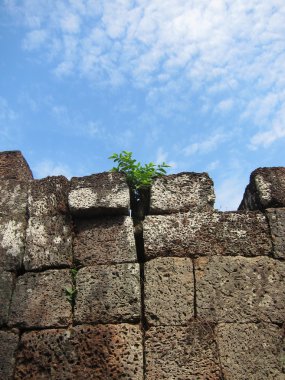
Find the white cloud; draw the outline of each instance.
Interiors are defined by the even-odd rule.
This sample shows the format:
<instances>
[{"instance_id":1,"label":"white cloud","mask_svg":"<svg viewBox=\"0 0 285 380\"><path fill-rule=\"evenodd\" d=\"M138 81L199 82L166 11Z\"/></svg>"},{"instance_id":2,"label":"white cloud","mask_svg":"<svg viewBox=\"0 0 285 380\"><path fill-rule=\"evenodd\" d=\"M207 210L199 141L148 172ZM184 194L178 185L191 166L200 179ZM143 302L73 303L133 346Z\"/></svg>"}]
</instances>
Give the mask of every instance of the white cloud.
<instances>
[{"instance_id":1,"label":"white cloud","mask_svg":"<svg viewBox=\"0 0 285 380\"><path fill-rule=\"evenodd\" d=\"M48 36L48 35L47 31L38 29L40 30L34 30L28 33L25 37L23 41L23 48L27 50L33 50L38 48L42 46L43 43L47 40Z\"/></svg>"},{"instance_id":2,"label":"white cloud","mask_svg":"<svg viewBox=\"0 0 285 380\"><path fill-rule=\"evenodd\" d=\"M11 121L16 119L17 118L17 114L16 113L9 105L6 99L5 98L0 96L0 121Z\"/></svg>"},{"instance_id":3,"label":"white cloud","mask_svg":"<svg viewBox=\"0 0 285 380\"><path fill-rule=\"evenodd\" d=\"M62 175L68 178L71 178L71 169L65 164L60 163L58 162L54 162L50 160L44 160L40 162L33 168L33 171L35 178L43 178L49 176L57 176Z\"/></svg>"},{"instance_id":4,"label":"white cloud","mask_svg":"<svg viewBox=\"0 0 285 380\"><path fill-rule=\"evenodd\" d=\"M241 179L233 176L233 177L223 180L220 184L215 190L216 195L215 208L225 211L232 211L237 210L238 206L240 205L245 188L245 185Z\"/></svg>"},{"instance_id":5,"label":"white cloud","mask_svg":"<svg viewBox=\"0 0 285 380\"><path fill-rule=\"evenodd\" d=\"M224 142L227 138L226 134L221 133L217 133L213 135L205 138L204 140L197 142L192 143L188 145L182 149L182 152L186 157L197 154L206 154L218 148L219 145Z\"/></svg>"}]
</instances>

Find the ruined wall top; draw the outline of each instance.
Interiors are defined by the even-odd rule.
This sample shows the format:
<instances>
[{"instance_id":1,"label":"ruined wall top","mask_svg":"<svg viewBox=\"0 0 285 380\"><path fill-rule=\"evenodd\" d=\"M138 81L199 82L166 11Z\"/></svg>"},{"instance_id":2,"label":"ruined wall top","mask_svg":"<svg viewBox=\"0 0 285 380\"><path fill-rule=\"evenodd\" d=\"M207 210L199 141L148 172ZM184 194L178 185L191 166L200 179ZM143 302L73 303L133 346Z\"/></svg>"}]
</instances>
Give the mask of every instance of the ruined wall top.
<instances>
[{"instance_id":1,"label":"ruined wall top","mask_svg":"<svg viewBox=\"0 0 285 380\"><path fill-rule=\"evenodd\" d=\"M33 176L30 168L28 164L20 151L7 151L3 152L0 152L0 179L13 179L17 180L26 181L33 179Z\"/></svg>"}]
</instances>

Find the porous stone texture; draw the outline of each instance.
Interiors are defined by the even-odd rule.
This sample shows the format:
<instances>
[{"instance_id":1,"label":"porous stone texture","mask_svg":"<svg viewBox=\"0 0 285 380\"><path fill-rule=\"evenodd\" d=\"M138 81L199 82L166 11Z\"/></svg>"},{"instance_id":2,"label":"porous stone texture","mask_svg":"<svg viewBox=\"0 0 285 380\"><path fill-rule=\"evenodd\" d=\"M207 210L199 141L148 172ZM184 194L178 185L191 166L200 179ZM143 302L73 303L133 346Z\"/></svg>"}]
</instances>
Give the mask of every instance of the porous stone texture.
<instances>
[{"instance_id":1,"label":"porous stone texture","mask_svg":"<svg viewBox=\"0 0 285 380\"><path fill-rule=\"evenodd\" d=\"M233 255L253 256L270 254L272 250L269 227L265 216L259 212L210 212L206 213L185 213L172 215L152 216L147 216L143 224L144 230L145 255L148 259L160 256L186 256Z\"/></svg>"},{"instance_id":2,"label":"porous stone texture","mask_svg":"<svg viewBox=\"0 0 285 380\"><path fill-rule=\"evenodd\" d=\"M68 203L69 181L63 176L55 176L37 180L31 182L29 190L28 204L29 210L29 215L33 217L36 216L40 217L45 216L54 216L60 214L66 214L68 211Z\"/></svg>"},{"instance_id":3,"label":"porous stone texture","mask_svg":"<svg viewBox=\"0 0 285 380\"><path fill-rule=\"evenodd\" d=\"M29 218L26 239L26 250L24 258L24 266L26 270L30 270L56 267L71 266L72 262L72 227L70 218L66 215L59 215L55 216L51 216L33 217Z\"/></svg>"},{"instance_id":4,"label":"porous stone texture","mask_svg":"<svg viewBox=\"0 0 285 380\"><path fill-rule=\"evenodd\" d=\"M7 151L5 152L0 152L0 179L14 179L22 181L28 181L34 178L28 164L20 151Z\"/></svg>"},{"instance_id":5,"label":"porous stone texture","mask_svg":"<svg viewBox=\"0 0 285 380\"><path fill-rule=\"evenodd\" d=\"M25 216L27 211L28 184L27 182L23 182L15 180L6 180L0 179L0 215L4 216L21 215Z\"/></svg>"},{"instance_id":6,"label":"porous stone texture","mask_svg":"<svg viewBox=\"0 0 285 380\"><path fill-rule=\"evenodd\" d=\"M273 255L276 259L277 258L285 259L285 208L281 208L277 209L267 209L267 213L266 214L268 218L272 237L273 245Z\"/></svg>"},{"instance_id":7,"label":"porous stone texture","mask_svg":"<svg viewBox=\"0 0 285 380\"><path fill-rule=\"evenodd\" d=\"M52 270L39 273L27 273L17 278L16 286L12 298L9 321L9 326L14 326L28 328L32 327L36 328L47 327L66 327L71 321L71 306L67 299L65 289L72 287L71 275L69 270Z\"/></svg>"},{"instance_id":8,"label":"porous stone texture","mask_svg":"<svg viewBox=\"0 0 285 380\"><path fill-rule=\"evenodd\" d=\"M285 207L285 167L272 167L270 168L259 168L255 170L251 173L249 186L247 186L244 194L243 199L239 207L240 210L264 210L267 208L272 208Z\"/></svg>"},{"instance_id":9,"label":"porous stone texture","mask_svg":"<svg viewBox=\"0 0 285 380\"><path fill-rule=\"evenodd\" d=\"M126 324L114 325L78 326L68 330L49 330L24 333L21 340L21 350L18 355L15 376L15 380L23 379L28 380L50 379L57 380L83 380L87 379L98 380L116 380L120 379L133 380L143 380L143 365L142 338L139 326Z\"/></svg>"},{"instance_id":10,"label":"porous stone texture","mask_svg":"<svg viewBox=\"0 0 285 380\"><path fill-rule=\"evenodd\" d=\"M83 268L77 273L76 282L77 293L75 309L75 319L76 323L120 323L125 322L138 321L140 317L140 273L138 264L118 264L114 265L103 265Z\"/></svg>"},{"instance_id":11,"label":"porous stone texture","mask_svg":"<svg viewBox=\"0 0 285 380\"><path fill-rule=\"evenodd\" d=\"M284 360L284 346L283 337L284 331L280 327L270 324L258 324L219 324L216 329L217 340L220 354L220 358L225 380L285 380L285 372L282 373L282 363Z\"/></svg>"},{"instance_id":12,"label":"porous stone texture","mask_svg":"<svg viewBox=\"0 0 285 380\"><path fill-rule=\"evenodd\" d=\"M184 172L178 174L159 177L155 179L151 187L150 206L150 214L165 214L198 210L212 210L215 199L213 184L213 182L210 178L207 173L200 173Z\"/></svg>"},{"instance_id":13,"label":"porous stone texture","mask_svg":"<svg viewBox=\"0 0 285 380\"><path fill-rule=\"evenodd\" d=\"M12 380L13 378L14 369L15 361L14 357L18 344L19 338L17 333L9 331L0 331L0 379L5 380Z\"/></svg>"},{"instance_id":14,"label":"porous stone texture","mask_svg":"<svg viewBox=\"0 0 285 380\"><path fill-rule=\"evenodd\" d=\"M111 217L107 217L85 220L76 220L76 235L74 239L73 250L74 248L74 259L77 264L85 266L89 265L118 263L129 262L135 262L137 259L133 223L132 218L123 216L113 216Z\"/></svg>"},{"instance_id":15,"label":"porous stone texture","mask_svg":"<svg viewBox=\"0 0 285 380\"><path fill-rule=\"evenodd\" d=\"M190 380L205 379L218 380L222 379L219 364L218 353L214 338L214 325L200 321L191 321L187 327L177 326L167 326L151 327L146 333L145 340L146 380L177 380Z\"/></svg>"},{"instance_id":16,"label":"porous stone texture","mask_svg":"<svg viewBox=\"0 0 285 380\"><path fill-rule=\"evenodd\" d=\"M21 266L24 252L25 243L26 221L25 217L21 215L8 216L4 215L5 216L0 216L0 269L10 271L14 271L18 270Z\"/></svg>"},{"instance_id":17,"label":"porous stone texture","mask_svg":"<svg viewBox=\"0 0 285 380\"><path fill-rule=\"evenodd\" d=\"M242 323L263 321L268 322L283 323L285 314L285 262L278 261L271 258L261 257L252 258L236 257L202 257L195 260L196 295L197 309L197 315L201 318L205 318L217 322L238 322Z\"/></svg>"},{"instance_id":18,"label":"porous stone texture","mask_svg":"<svg viewBox=\"0 0 285 380\"><path fill-rule=\"evenodd\" d=\"M150 261L145 264L144 300L145 304L145 314L147 322L151 325L182 325L188 323L194 314L194 290L193 267L191 259L187 258L169 258L158 258Z\"/></svg>"},{"instance_id":19,"label":"porous stone texture","mask_svg":"<svg viewBox=\"0 0 285 380\"><path fill-rule=\"evenodd\" d=\"M5 325L8 321L9 306L10 304L12 293L13 287L14 275L8 272L5 272L0 269L0 326Z\"/></svg>"},{"instance_id":20,"label":"porous stone texture","mask_svg":"<svg viewBox=\"0 0 285 380\"><path fill-rule=\"evenodd\" d=\"M84 177L75 177L71 179L71 187L68 199L71 213L78 216L117 215L128 215L130 207L130 199L129 188L127 184L125 175L121 173L111 172L106 172Z\"/></svg>"}]
</instances>

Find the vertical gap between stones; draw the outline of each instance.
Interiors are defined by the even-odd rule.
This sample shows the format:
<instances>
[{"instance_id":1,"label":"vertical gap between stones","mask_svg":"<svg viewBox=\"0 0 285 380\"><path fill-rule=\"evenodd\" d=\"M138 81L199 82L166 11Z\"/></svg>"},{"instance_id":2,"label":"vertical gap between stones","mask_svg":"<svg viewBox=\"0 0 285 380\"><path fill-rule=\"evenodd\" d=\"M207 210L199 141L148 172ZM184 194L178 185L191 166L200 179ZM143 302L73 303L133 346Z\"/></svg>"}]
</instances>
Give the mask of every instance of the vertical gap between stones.
<instances>
[{"instance_id":1,"label":"vertical gap between stones","mask_svg":"<svg viewBox=\"0 0 285 380\"><path fill-rule=\"evenodd\" d=\"M197 297L196 280L196 276L195 263L195 259L192 259L193 275L194 291L193 297L194 313L194 318L197 318Z\"/></svg>"}]
</instances>

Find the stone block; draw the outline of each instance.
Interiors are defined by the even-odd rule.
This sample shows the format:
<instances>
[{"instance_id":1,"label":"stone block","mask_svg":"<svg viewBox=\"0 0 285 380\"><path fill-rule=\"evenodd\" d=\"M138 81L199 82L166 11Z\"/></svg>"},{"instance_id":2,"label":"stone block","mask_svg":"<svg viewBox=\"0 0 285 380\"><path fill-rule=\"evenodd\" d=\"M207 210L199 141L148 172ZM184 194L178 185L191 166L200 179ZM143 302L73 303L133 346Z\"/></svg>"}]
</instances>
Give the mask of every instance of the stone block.
<instances>
[{"instance_id":1,"label":"stone block","mask_svg":"<svg viewBox=\"0 0 285 380\"><path fill-rule=\"evenodd\" d=\"M255 170L251 173L249 185L246 187L242 202L239 207L240 210L260 210L262 211L268 208L272 208L285 207L285 167L270 167L268 168L259 168Z\"/></svg>"},{"instance_id":2,"label":"stone block","mask_svg":"<svg viewBox=\"0 0 285 380\"><path fill-rule=\"evenodd\" d=\"M272 246L268 223L265 216L259 212L209 212L207 213L187 213L171 215L153 216L147 216L143 224L144 231L145 254L147 259L159 256L186 256L233 255L254 256L271 254Z\"/></svg>"},{"instance_id":3,"label":"stone block","mask_svg":"<svg viewBox=\"0 0 285 380\"><path fill-rule=\"evenodd\" d=\"M71 187L68 199L69 203L69 207L72 214L78 216L118 215L128 215L130 207L130 199L129 188L127 184L125 175L121 173L111 172L106 172L84 177L73 177L71 180Z\"/></svg>"},{"instance_id":4,"label":"stone block","mask_svg":"<svg viewBox=\"0 0 285 380\"><path fill-rule=\"evenodd\" d=\"M150 214L165 214L191 211L212 210L215 199L213 184L213 182L210 178L207 173L200 173L184 172L178 174L159 177L155 179L151 187L150 206Z\"/></svg>"},{"instance_id":5,"label":"stone block","mask_svg":"<svg viewBox=\"0 0 285 380\"><path fill-rule=\"evenodd\" d=\"M0 215L4 216L20 215L25 216L27 212L28 185L28 183L15 180L0 180Z\"/></svg>"},{"instance_id":6,"label":"stone block","mask_svg":"<svg viewBox=\"0 0 285 380\"><path fill-rule=\"evenodd\" d=\"M20 151L6 151L4 152L0 152L0 179L14 179L22 181L28 181L34 178L28 164Z\"/></svg>"},{"instance_id":7,"label":"stone block","mask_svg":"<svg viewBox=\"0 0 285 380\"><path fill-rule=\"evenodd\" d=\"M120 216L114 216L112 217L105 217L93 219L81 220L80 219L76 221L76 227L77 233L74 239L74 259L78 265L89 266L100 264L107 264L129 262L135 262L137 259L134 235L133 221L130 217Z\"/></svg>"},{"instance_id":8,"label":"stone block","mask_svg":"<svg viewBox=\"0 0 285 380\"><path fill-rule=\"evenodd\" d=\"M14 355L18 345L19 337L15 332L7 331L0 331L0 379L5 380L12 380L14 371L15 361Z\"/></svg>"},{"instance_id":9,"label":"stone block","mask_svg":"<svg viewBox=\"0 0 285 380\"><path fill-rule=\"evenodd\" d=\"M225 379L234 380L245 380L249 379L256 380L285 380L285 372L282 373L282 363L284 359L285 346L283 340L283 329L273 324L238 324L219 324L216 329L216 333L220 356L221 363ZM284 351L282 352L282 345Z\"/></svg>"},{"instance_id":10,"label":"stone block","mask_svg":"<svg viewBox=\"0 0 285 380\"><path fill-rule=\"evenodd\" d=\"M152 327L146 332L145 341L145 350L146 372L145 380L172 380L176 379L183 380L190 380L205 379L218 380L222 379L221 372L219 365L218 351L214 339L214 328L211 324L199 321L193 321L187 326L166 326Z\"/></svg>"},{"instance_id":11,"label":"stone block","mask_svg":"<svg viewBox=\"0 0 285 380\"><path fill-rule=\"evenodd\" d=\"M70 217L62 215L56 215L58 216L31 217L28 222L26 241L26 251L24 257L24 265L26 270L42 269L46 268L68 266L72 265L72 227Z\"/></svg>"},{"instance_id":12,"label":"stone block","mask_svg":"<svg viewBox=\"0 0 285 380\"><path fill-rule=\"evenodd\" d=\"M109 266L103 265L83 268L78 271L76 282L77 294L75 308L75 319L76 323L117 323L138 321L140 318L140 273L138 264L118 264Z\"/></svg>"},{"instance_id":13,"label":"stone block","mask_svg":"<svg viewBox=\"0 0 285 380\"><path fill-rule=\"evenodd\" d=\"M145 311L146 319L149 325L182 325L188 323L190 319L194 316L194 290L193 267L192 262L190 258L174 258L169 257L165 258L158 258L150 261L145 264L145 272L144 293Z\"/></svg>"},{"instance_id":14,"label":"stone block","mask_svg":"<svg viewBox=\"0 0 285 380\"><path fill-rule=\"evenodd\" d=\"M16 286L12 297L12 301L10 310L9 325L26 328L62 327L66 327L71 321L72 312L71 307L67 299L65 289L72 287L71 275L69 270L51 270L39 273L27 273L17 278Z\"/></svg>"},{"instance_id":15,"label":"stone block","mask_svg":"<svg viewBox=\"0 0 285 380\"><path fill-rule=\"evenodd\" d=\"M202 257L195 260L196 295L197 309L197 315L201 318L205 318L217 322L238 322L243 323L264 321L266 322L283 323L285 314L285 262L278 261L271 258L261 257L252 258L236 257L219 257Z\"/></svg>"},{"instance_id":16,"label":"stone block","mask_svg":"<svg viewBox=\"0 0 285 380\"><path fill-rule=\"evenodd\" d=\"M23 334L21 340L21 346L17 358L17 364L15 374L15 380L25 379L34 380L42 379L51 380L69 380L73 379L80 380L90 379L95 380L115 380L119 379L134 380L143 380L143 367L142 334L139 326L126 324L114 325L79 326L66 330L53 329L49 330L28 332Z\"/></svg>"},{"instance_id":17,"label":"stone block","mask_svg":"<svg viewBox=\"0 0 285 380\"><path fill-rule=\"evenodd\" d=\"M285 208L281 208L277 209L267 209L267 213L266 214L268 218L269 222L270 228L273 244L273 255L276 259L277 258L285 259Z\"/></svg>"},{"instance_id":18,"label":"stone block","mask_svg":"<svg viewBox=\"0 0 285 380\"><path fill-rule=\"evenodd\" d=\"M28 197L29 205L29 215L41 217L42 216L52 216L60 214L64 214L68 213L68 203L69 181L63 176L54 176L38 180L35 180L31 182L29 190L29 199Z\"/></svg>"},{"instance_id":19,"label":"stone block","mask_svg":"<svg viewBox=\"0 0 285 380\"><path fill-rule=\"evenodd\" d=\"M15 271L21 267L24 252L25 242L26 225L26 221L25 217L16 215L12 216L8 216L0 216L0 269L11 271Z\"/></svg>"},{"instance_id":20,"label":"stone block","mask_svg":"<svg viewBox=\"0 0 285 380\"><path fill-rule=\"evenodd\" d=\"M5 272L0 269L0 326L5 325L8 321L9 308L12 294L14 278L14 275L9 272Z\"/></svg>"}]
</instances>

